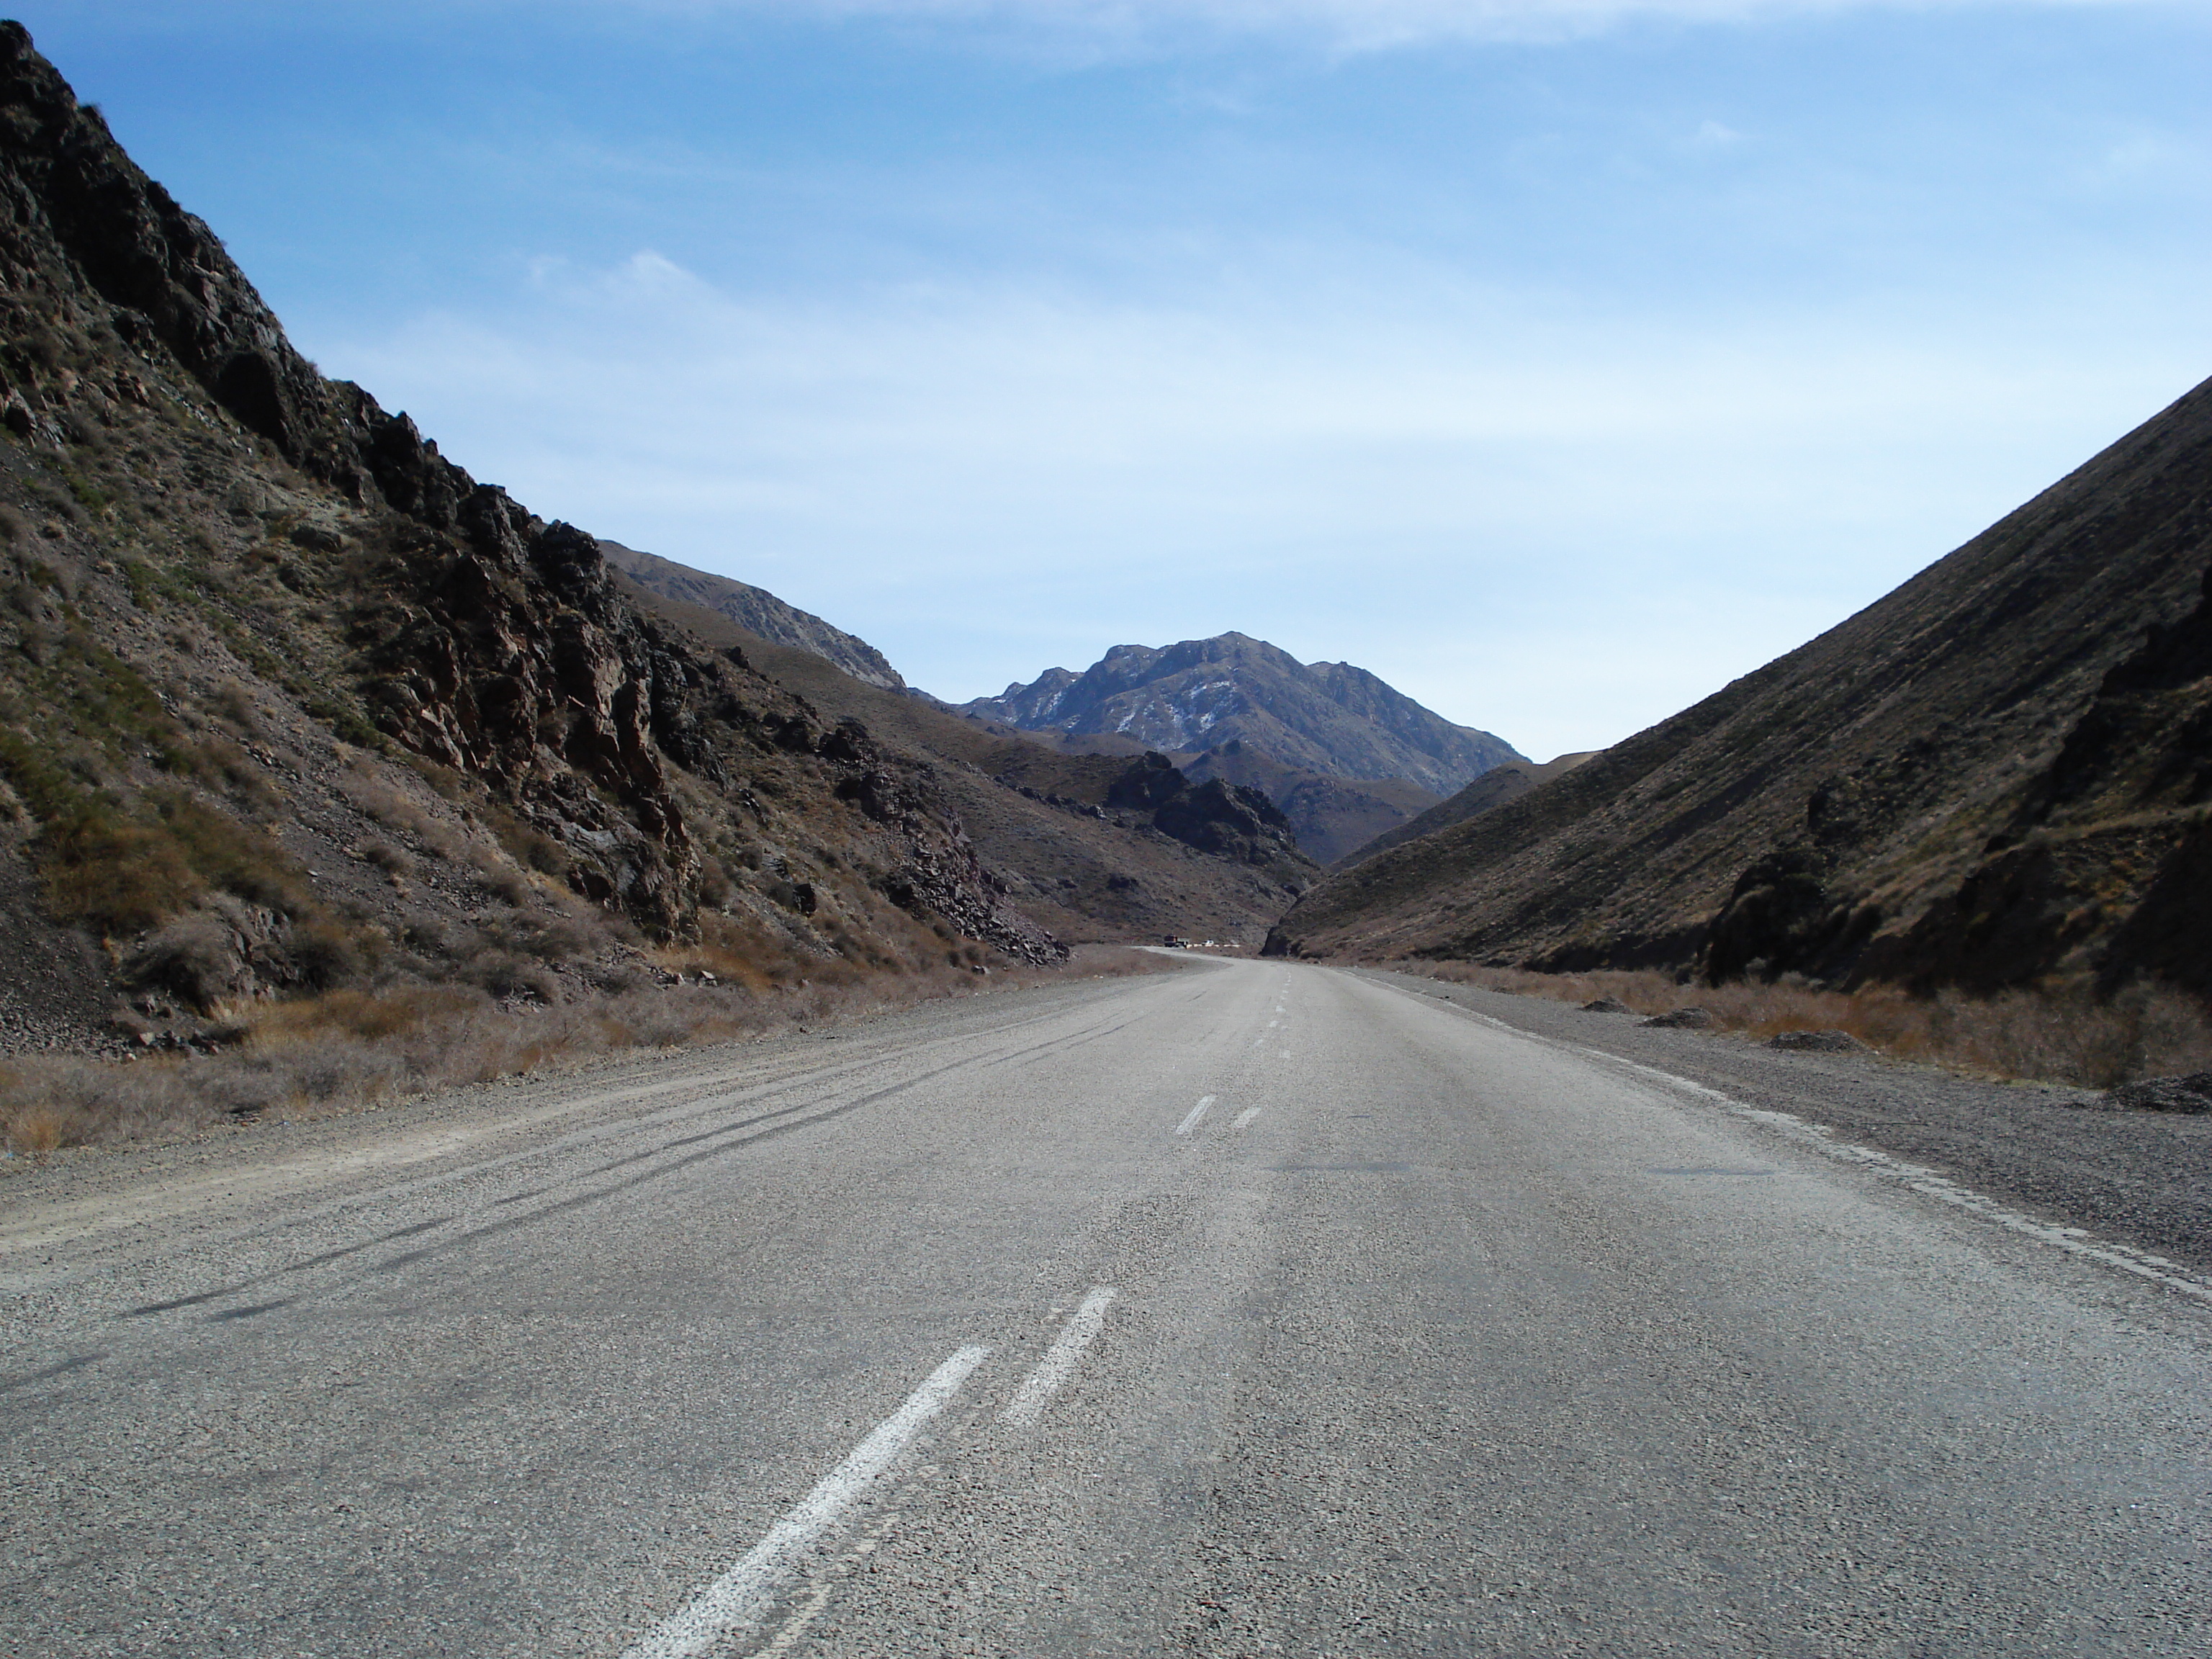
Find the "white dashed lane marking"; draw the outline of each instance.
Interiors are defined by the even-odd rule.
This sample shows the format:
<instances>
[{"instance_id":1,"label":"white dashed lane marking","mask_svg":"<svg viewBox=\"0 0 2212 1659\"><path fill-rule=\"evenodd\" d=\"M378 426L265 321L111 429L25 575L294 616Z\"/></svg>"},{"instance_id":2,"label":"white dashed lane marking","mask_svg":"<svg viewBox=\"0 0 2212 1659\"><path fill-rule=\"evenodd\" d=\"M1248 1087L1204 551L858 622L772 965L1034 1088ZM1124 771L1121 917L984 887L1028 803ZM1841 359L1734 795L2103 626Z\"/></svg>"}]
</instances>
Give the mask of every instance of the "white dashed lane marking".
<instances>
[{"instance_id":1,"label":"white dashed lane marking","mask_svg":"<svg viewBox=\"0 0 2212 1659\"><path fill-rule=\"evenodd\" d=\"M892 1463L954 1395L991 1350L984 1346L963 1346L946 1360L801 1501L776 1521L757 1545L681 1609L624 1653L622 1659L696 1659L741 1627L757 1620L794 1570L797 1558L814 1544Z\"/></svg>"},{"instance_id":2,"label":"white dashed lane marking","mask_svg":"<svg viewBox=\"0 0 2212 1659\"><path fill-rule=\"evenodd\" d=\"M1188 1136L1204 1118L1216 1097L1209 1095L1201 1098L1181 1122L1175 1132L1179 1136Z\"/></svg>"},{"instance_id":3,"label":"white dashed lane marking","mask_svg":"<svg viewBox=\"0 0 2212 1659\"><path fill-rule=\"evenodd\" d=\"M1084 1352L1102 1329L1108 1308L1118 1292L1111 1286L1094 1286L999 1417L999 1422L1008 1426L1024 1427L1036 1424L1053 1395L1066 1382Z\"/></svg>"}]
</instances>

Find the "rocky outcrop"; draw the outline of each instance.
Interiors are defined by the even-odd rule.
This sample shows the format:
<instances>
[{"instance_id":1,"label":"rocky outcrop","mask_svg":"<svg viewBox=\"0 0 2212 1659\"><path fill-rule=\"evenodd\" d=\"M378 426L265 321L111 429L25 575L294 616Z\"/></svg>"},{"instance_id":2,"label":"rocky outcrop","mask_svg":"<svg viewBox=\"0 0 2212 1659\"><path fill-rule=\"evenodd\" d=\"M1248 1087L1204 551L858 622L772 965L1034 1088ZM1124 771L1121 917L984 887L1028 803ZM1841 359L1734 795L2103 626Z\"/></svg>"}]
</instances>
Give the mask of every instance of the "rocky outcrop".
<instances>
[{"instance_id":1,"label":"rocky outcrop","mask_svg":"<svg viewBox=\"0 0 2212 1659\"><path fill-rule=\"evenodd\" d=\"M1993 989L2067 965L2088 973L2108 992L2145 972L2212 997L2212 562L2207 563L2194 606L2172 622L2151 626L2138 648L2106 672L2091 702L2005 826L1990 838L1955 894L1932 907L1903 940L1884 946L1877 965L1919 982ZM2212 514L2199 502L2198 536L2212 541Z\"/></svg>"},{"instance_id":2,"label":"rocky outcrop","mask_svg":"<svg viewBox=\"0 0 2212 1659\"><path fill-rule=\"evenodd\" d=\"M1255 744L1232 738L1192 755L1173 756L1178 767L1197 784L1216 777L1264 793L1287 817L1301 849L1323 866L1346 857L1437 802L1434 794L1407 779L1351 780L1330 777L1283 764Z\"/></svg>"},{"instance_id":3,"label":"rocky outcrop","mask_svg":"<svg viewBox=\"0 0 2212 1659\"><path fill-rule=\"evenodd\" d=\"M1145 816L1152 827L1195 850L1266 869L1295 890L1316 873L1311 861L1300 854L1288 818L1262 793L1217 778L1195 785L1164 755L1152 751L1129 763L1107 787L1106 806Z\"/></svg>"},{"instance_id":4,"label":"rocky outcrop","mask_svg":"<svg viewBox=\"0 0 2212 1659\"><path fill-rule=\"evenodd\" d=\"M270 441L295 465L358 501L369 486L358 446L362 430L348 428L343 399L289 344L278 322L204 221L186 211L127 158L95 108L80 104L66 82L35 50L20 22L0 22L0 139L7 155L6 194L18 230L45 231L71 270L34 258L52 289L66 288L78 276L114 307L113 327L126 345L162 348L246 428Z\"/></svg>"},{"instance_id":5,"label":"rocky outcrop","mask_svg":"<svg viewBox=\"0 0 2212 1659\"><path fill-rule=\"evenodd\" d=\"M690 834L671 787L670 763L719 784L726 769L702 733L697 708L734 699L741 687L732 665L690 653L614 600L594 539L563 524L538 524L495 489L472 489L454 512L457 537L422 529L397 533L388 555L367 572L385 596L356 611L351 635L373 673L368 697L378 727L413 752L490 781L540 830L569 848L579 889L664 933L682 928L697 874Z\"/></svg>"}]
</instances>

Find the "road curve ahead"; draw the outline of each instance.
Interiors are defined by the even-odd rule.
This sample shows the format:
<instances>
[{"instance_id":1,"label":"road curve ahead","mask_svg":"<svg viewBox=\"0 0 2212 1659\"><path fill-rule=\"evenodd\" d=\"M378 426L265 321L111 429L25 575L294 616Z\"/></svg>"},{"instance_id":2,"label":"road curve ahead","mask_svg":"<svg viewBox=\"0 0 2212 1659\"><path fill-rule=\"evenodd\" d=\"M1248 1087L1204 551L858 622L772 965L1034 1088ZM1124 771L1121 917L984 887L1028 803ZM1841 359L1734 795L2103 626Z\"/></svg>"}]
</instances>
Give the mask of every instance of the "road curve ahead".
<instances>
[{"instance_id":1,"label":"road curve ahead","mask_svg":"<svg viewBox=\"0 0 2212 1659\"><path fill-rule=\"evenodd\" d=\"M2212 1291L2189 1273L2008 1214L1714 1093L1342 971L1275 963L1192 962L1182 973L979 999L846 1033L635 1066L92 1169L66 1192L46 1176L0 1186L2 1653L40 1656L784 1655L2201 1655L2208 1650L2207 1346Z\"/></svg>"}]
</instances>

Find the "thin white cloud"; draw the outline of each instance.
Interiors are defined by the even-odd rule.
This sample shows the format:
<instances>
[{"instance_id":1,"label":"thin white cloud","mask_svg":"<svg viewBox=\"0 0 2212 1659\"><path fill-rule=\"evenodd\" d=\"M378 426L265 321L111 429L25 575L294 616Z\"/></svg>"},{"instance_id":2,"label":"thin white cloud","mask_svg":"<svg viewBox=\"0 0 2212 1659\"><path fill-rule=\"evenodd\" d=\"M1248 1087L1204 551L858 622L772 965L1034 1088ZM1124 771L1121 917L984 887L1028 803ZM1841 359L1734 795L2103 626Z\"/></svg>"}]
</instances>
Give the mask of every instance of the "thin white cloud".
<instances>
[{"instance_id":1,"label":"thin white cloud","mask_svg":"<svg viewBox=\"0 0 2212 1659\"><path fill-rule=\"evenodd\" d=\"M1369 289L1297 278L1173 307L1111 302L1009 283L855 292L805 301L728 294L653 252L605 270L541 264L530 293L506 310L428 317L384 339L313 343L323 362L409 408L456 458L537 508L666 556L757 582L872 639L921 685L966 697L1128 640L1158 643L1238 627L1309 656L1358 660L1446 712L1547 752L1613 740L1789 648L1971 533L2179 391L2170 363L2146 350L2125 364L2064 338L2030 358L1938 322L1908 331L1887 316L1737 319L1707 331L1560 313L1548 302L1435 280Z\"/></svg>"},{"instance_id":2,"label":"thin white cloud","mask_svg":"<svg viewBox=\"0 0 2212 1659\"><path fill-rule=\"evenodd\" d=\"M697 15L750 12L972 25L1080 38L1105 47L1154 45L1202 35L1287 35L1320 40L1336 51L1376 51L1443 41L1499 42L1574 40L1634 23L1740 24L1792 16L1875 9L1933 11L2005 8L2085 8L2174 4L2177 0L629 0L653 10Z\"/></svg>"}]
</instances>

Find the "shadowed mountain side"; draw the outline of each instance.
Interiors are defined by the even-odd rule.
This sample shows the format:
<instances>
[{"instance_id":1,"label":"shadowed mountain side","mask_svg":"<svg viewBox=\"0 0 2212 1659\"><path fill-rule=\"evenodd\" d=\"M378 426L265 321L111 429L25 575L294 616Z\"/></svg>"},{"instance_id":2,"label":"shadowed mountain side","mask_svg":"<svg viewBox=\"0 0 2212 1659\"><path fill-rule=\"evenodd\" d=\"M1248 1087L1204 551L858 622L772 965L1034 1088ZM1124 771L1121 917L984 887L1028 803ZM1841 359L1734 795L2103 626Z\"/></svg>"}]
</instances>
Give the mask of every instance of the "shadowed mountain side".
<instances>
[{"instance_id":1,"label":"shadowed mountain side","mask_svg":"<svg viewBox=\"0 0 2212 1659\"><path fill-rule=\"evenodd\" d=\"M1162 752L1188 752L1238 739L1254 744L1283 764L1327 776L1353 780L1404 778L1436 795L1449 794L1492 766L1522 757L1491 733L1452 724L1361 669L1340 662L1305 665L1269 643L1234 632L1162 648L1118 645L1083 675L1055 667L1033 683L961 706L965 713L1027 729L1123 735Z\"/></svg>"},{"instance_id":2,"label":"shadowed mountain side","mask_svg":"<svg viewBox=\"0 0 2212 1659\"><path fill-rule=\"evenodd\" d=\"M720 613L763 640L813 653L862 682L890 690L906 690L905 682L883 655L868 643L755 586L687 567L600 538L598 544L608 563L645 589Z\"/></svg>"},{"instance_id":3,"label":"shadowed mountain side","mask_svg":"<svg viewBox=\"0 0 2212 1659\"><path fill-rule=\"evenodd\" d=\"M1437 802L1411 818L1382 831L1331 864L1332 871L1348 867L1374 854L1462 822L1510 801L1582 764L1601 751L1575 751L1541 764L1526 762L1508 763L1486 774L1449 799Z\"/></svg>"},{"instance_id":4,"label":"shadowed mountain side","mask_svg":"<svg viewBox=\"0 0 2212 1659\"><path fill-rule=\"evenodd\" d=\"M1238 854L1203 851L1152 824L1157 811L1113 800L1114 782L1144 763L1142 757L1066 755L1025 733L992 732L984 724L854 679L811 653L761 640L720 615L638 589L640 604L744 655L746 661L828 719L859 720L882 748L928 765L933 786L954 808L982 858L1007 885L1011 900L1066 941L1152 939L1171 933L1259 941L1297 890L1319 878L1318 867L1297 854L1288 836Z\"/></svg>"},{"instance_id":5,"label":"shadowed mountain side","mask_svg":"<svg viewBox=\"0 0 2212 1659\"><path fill-rule=\"evenodd\" d=\"M2147 969L2212 991L2212 852L2206 836L2212 638L2204 587L2212 556L2212 382L2206 383L1948 557L1817 640L1514 801L1357 864L1306 895L1279 925L1277 949L1442 956L1559 969L1650 965L1698 969L1716 979L1796 971L1845 985L1872 979L1990 988L2063 975L2112 986Z\"/></svg>"},{"instance_id":6,"label":"shadowed mountain side","mask_svg":"<svg viewBox=\"0 0 2212 1659\"><path fill-rule=\"evenodd\" d=\"M1235 739L1194 754L1170 757L1194 782L1218 778L1261 791L1283 812L1304 854L1324 865L1342 858L1438 802L1432 793L1406 779L1344 780L1285 765L1255 744Z\"/></svg>"}]
</instances>

